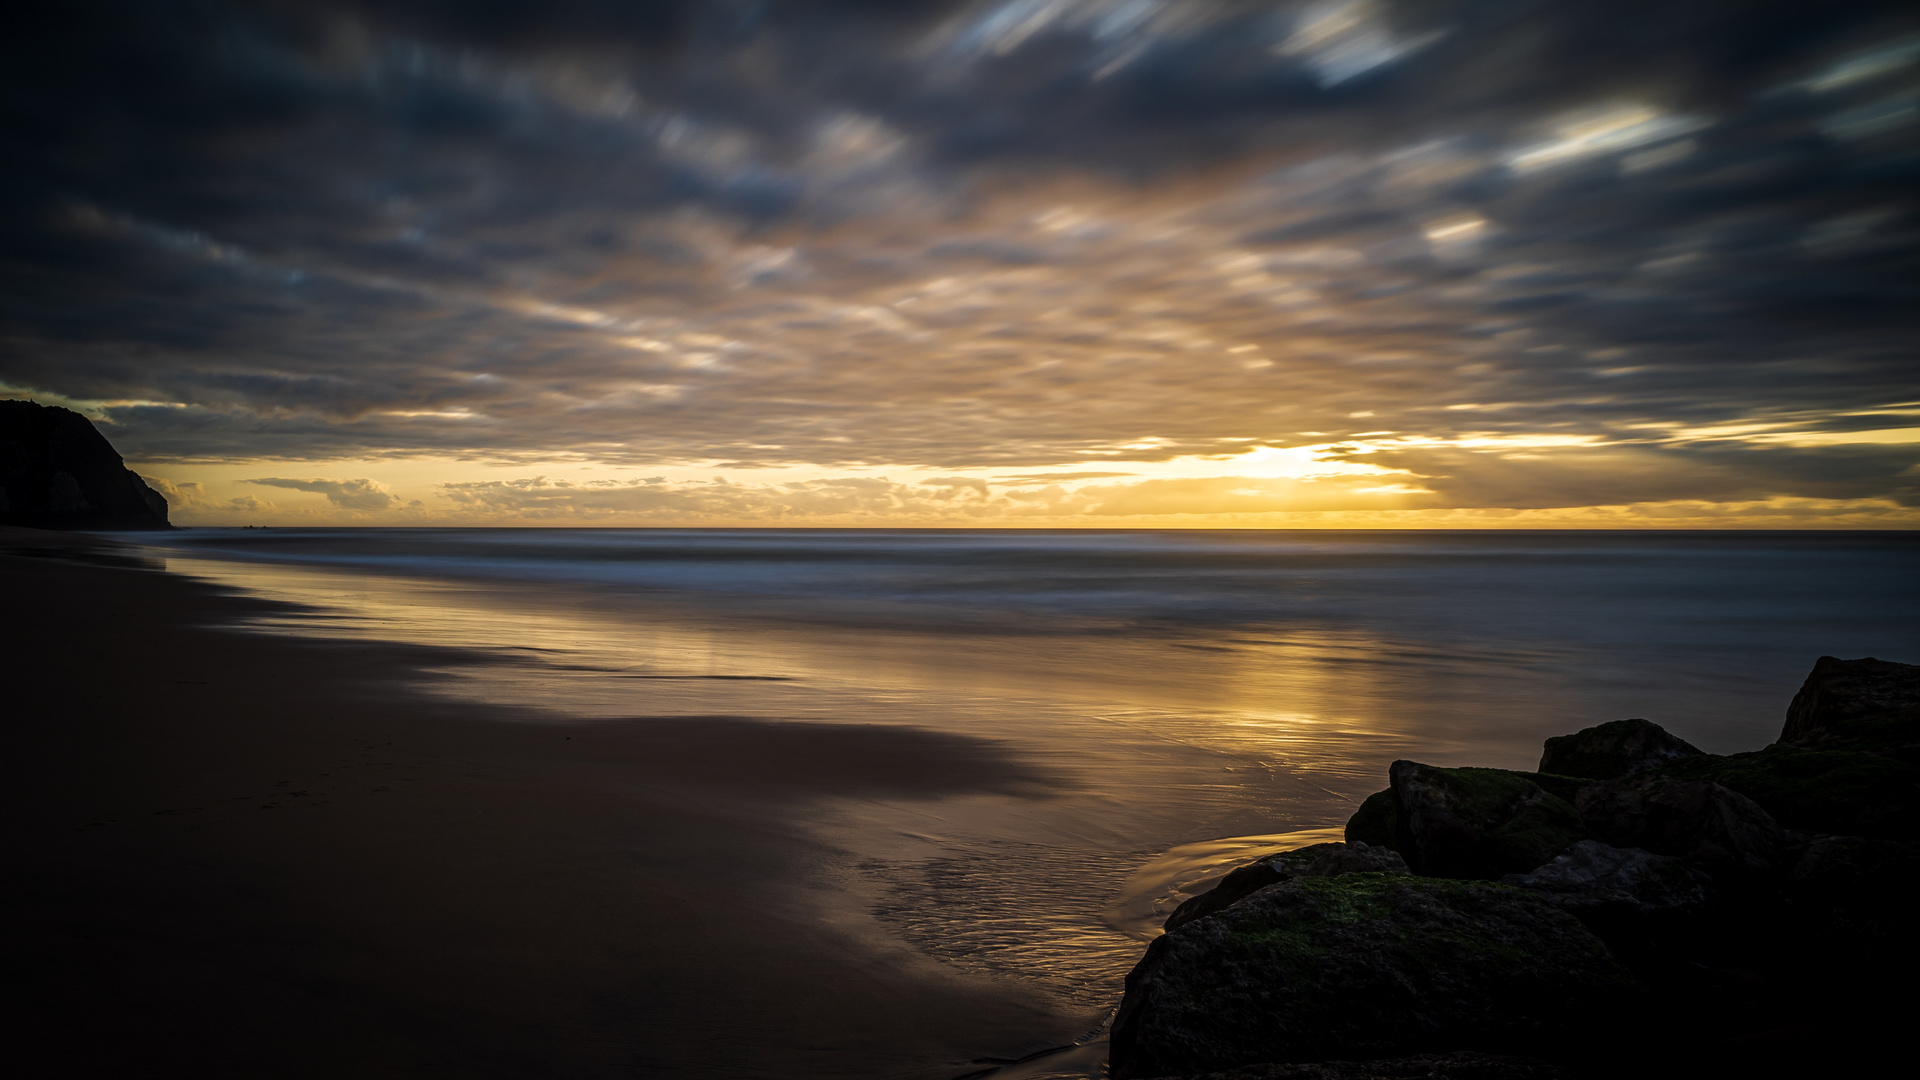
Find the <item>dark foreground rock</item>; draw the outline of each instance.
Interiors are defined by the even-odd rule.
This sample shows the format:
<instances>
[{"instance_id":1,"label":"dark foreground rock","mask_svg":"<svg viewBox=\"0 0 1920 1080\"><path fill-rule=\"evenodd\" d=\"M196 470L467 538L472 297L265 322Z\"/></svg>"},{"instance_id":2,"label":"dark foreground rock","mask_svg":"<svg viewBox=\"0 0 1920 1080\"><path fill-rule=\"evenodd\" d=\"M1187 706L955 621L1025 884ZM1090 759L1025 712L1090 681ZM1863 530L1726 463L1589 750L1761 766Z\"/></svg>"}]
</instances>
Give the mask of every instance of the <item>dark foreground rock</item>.
<instances>
[{"instance_id":1,"label":"dark foreground rock","mask_svg":"<svg viewBox=\"0 0 1920 1080\"><path fill-rule=\"evenodd\" d=\"M1819 957L1856 957L1862 967L1876 967L1898 958L1911 957L1920 941L1920 927L1914 919L1913 900L1920 892L1920 844L1846 836L1813 837L1800 850L1785 884L1785 898L1793 923L1805 929L1807 951Z\"/></svg>"},{"instance_id":2,"label":"dark foreground rock","mask_svg":"<svg viewBox=\"0 0 1920 1080\"><path fill-rule=\"evenodd\" d=\"M1390 789L1396 810L1393 845L1416 873L1439 877L1492 879L1540 866L1588 834L1574 806L1538 783L1538 776L1493 769L1435 767L1409 761L1395 761L1389 769Z\"/></svg>"},{"instance_id":3,"label":"dark foreground rock","mask_svg":"<svg viewBox=\"0 0 1920 1080\"><path fill-rule=\"evenodd\" d=\"M1787 833L1766 810L1752 800L1719 784L1655 776L1634 776L1598 784L1579 793L1576 804L1580 818L1597 839L1618 848L1639 848L1656 854L1686 858L1719 877L1734 876L1761 877L1775 872L1789 844Z\"/></svg>"},{"instance_id":4,"label":"dark foreground rock","mask_svg":"<svg viewBox=\"0 0 1920 1080\"><path fill-rule=\"evenodd\" d=\"M1632 1009L1640 989L1633 978L1577 919L1523 890L1489 883L1449 881L1386 872L1326 878L1299 878L1268 887L1209 917L1195 920L1155 941L1127 980L1126 996L1113 1026L1111 1068L1115 1080L1203 1073L1247 1065L1383 1058L1448 1049L1530 1054L1592 1038Z\"/></svg>"},{"instance_id":5,"label":"dark foreground rock","mask_svg":"<svg viewBox=\"0 0 1920 1080\"><path fill-rule=\"evenodd\" d=\"M1620 848L1585 839L1533 872L1505 876L1501 882L1526 890L1579 919L1603 941L1623 963L1642 977L1671 968L1674 954L1704 936L1701 928L1721 911L1721 895L1710 876L1686 860L1633 848Z\"/></svg>"},{"instance_id":6,"label":"dark foreground rock","mask_svg":"<svg viewBox=\"0 0 1920 1080\"><path fill-rule=\"evenodd\" d=\"M1714 782L1758 803L1784 827L1820 833L1899 839L1920 835L1920 766L1885 754L1853 749L1804 749L1778 744L1756 751L1726 756L1708 755L1673 762L1650 771L1676 779Z\"/></svg>"},{"instance_id":7,"label":"dark foreground rock","mask_svg":"<svg viewBox=\"0 0 1920 1080\"><path fill-rule=\"evenodd\" d=\"M1675 759L1699 755L1702 751L1646 719L1635 718L1601 724L1573 734L1546 739L1539 772L1600 780L1612 779Z\"/></svg>"},{"instance_id":8,"label":"dark foreground rock","mask_svg":"<svg viewBox=\"0 0 1920 1080\"><path fill-rule=\"evenodd\" d=\"M1233 1077L1520 1076L1530 1063L1434 1052L1529 1055L1577 1076L1871 1076L1869 1064L1906 1056L1912 997L1897 989L1920 962L1920 923L1911 912L1920 890L1920 666L1822 657L1793 702L1780 742L1749 753L1707 755L1645 720L1618 721L1548 740L1539 773L1392 763L1389 788L1364 800L1346 826L1347 845L1322 845L1236 870L1215 894L1189 900L1131 975L1113 1033L1113 1076ZM1411 872L1307 876L1307 867L1380 856L1387 847L1403 856Z\"/></svg>"},{"instance_id":9,"label":"dark foreground rock","mask_svg":"<svg viewBox=\"0 0 1920 1080\"><path fill-rule=\"evenodd\" d=\"M1390 847L1394 845L1399 815L1398 801L1390 787L1366 798L1345 825L1345 840L1350 843L1364 843L1375 846Z\"/></svg>"},{"instance_id":10,"label":"dark foreground rock","mask_svg":"<svg viewBox=\"0 0 1920 1080\"><path fill-rule=\"evenodd\" d=\"M70 410L17 400L0 400L0 524L59 529L168 529L166 501L125 466L122 458L86 417Z\"/></svg>"},{"instance_id":11,"label":"dark foreground rock","mask_svg":"<svg viewBox=\"0 0 1920 1080\"><path fill-rule=\"evenodd\" d=\"M1865 658L1847 661L1825 655L1817 660L1814 668L1790 704L1779 743L1802 748L1863 749L1899 753L1920 743L1920 666Z\"/></svg>"},{"instance_id":12,"label":"dark foreground rock","mask_svg":"<svg viewBox=\"0 0 1920 1080\"><path fill-rule=\"evenodd\" d=\"M1577 843L1550 862L1525 874L1506 875L1501 882L1530 891L1589 923L1631 924L1688 915L1708 908L1714 896L1711 879L1681 858L1654 854L1643 849L1614 847L1591 839Z\"/></svg>"},{"instance_id":13,"label":"dark foreground rock","mask_svg":"<svg viewBox=\"0 0 1920 1080\"><path fill-rule=\"evenodd\" d=\"M1905 841L1920 835L1920 667L1870 658L1846 660L1822 656L1791 703L1780 741L1760 750L1724 756L1704 755L1672 760L1647 771L1679 779L1717 783L1758 803L1785 828L1827 834Z\"/></svg>"},{"instance_id":14,"label":"dark foreground rock","mask_svg":"<svg viewBox=\"0 0 1920 1080\"><path fill-rule=\"evenodd\" d=\"M1298 877L1332 877L1365 872L1406 872L1408 868L1402 857L1392 849L1360 843L1335 843L1318 844L1267 857L1233 870L1212 889L1186 900L1169 915L1162 927L1168 931L1226 908L1265 887Z\"/></svg>"},{"instance_id":15,"label":"dark foreground rock","mask_svg":"<svg viewBox=\"0 0 1920 1080\"><path fill-rule=\"evenodd\" d=\"M1563 1072L1546 1061L1502 1055L1458 1052L1366 1061L1336 1061L1294 1064L1266 1064L1182 1078L1176 1080L1417 1080L1560 1080Z\"/></svg>"}]
</instances>

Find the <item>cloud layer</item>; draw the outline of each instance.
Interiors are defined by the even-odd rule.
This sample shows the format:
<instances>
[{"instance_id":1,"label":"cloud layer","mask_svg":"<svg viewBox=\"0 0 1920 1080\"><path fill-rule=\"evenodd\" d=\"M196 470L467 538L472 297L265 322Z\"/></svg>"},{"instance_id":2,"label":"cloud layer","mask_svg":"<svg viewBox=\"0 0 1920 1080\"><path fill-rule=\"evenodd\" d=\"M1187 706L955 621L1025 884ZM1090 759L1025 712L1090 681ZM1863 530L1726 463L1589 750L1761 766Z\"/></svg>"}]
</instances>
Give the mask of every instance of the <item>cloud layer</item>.
<instances>
[{"instance_id":1,"label":"cloud layer","mask_svg":"<svg viewBox=\"0 0 1920 1080\"><path fill-rule=\"evenodd\" d=\"M339 512L688 515L884 517L910 505L963 522L1053 516L1553 509L1642 505L1920 506L1915 241L1920 229L1920 23L1900 5L1121 0L999 0L929 5L709 3L46 5L6 47L8 169L0 235L0 389L88 407L132 460L186 485L208 464L258 462L244 480L321 496ZM525 463L510 477L447 476L430 494L315 478L337 461L413 456ZM554 461L711 473L602 489L533 480ZM1252 448L1308 448L1319 469L1249 475ZM714 475L798 467L810 478L715 486Z\"/></svg>"}]
</instances>

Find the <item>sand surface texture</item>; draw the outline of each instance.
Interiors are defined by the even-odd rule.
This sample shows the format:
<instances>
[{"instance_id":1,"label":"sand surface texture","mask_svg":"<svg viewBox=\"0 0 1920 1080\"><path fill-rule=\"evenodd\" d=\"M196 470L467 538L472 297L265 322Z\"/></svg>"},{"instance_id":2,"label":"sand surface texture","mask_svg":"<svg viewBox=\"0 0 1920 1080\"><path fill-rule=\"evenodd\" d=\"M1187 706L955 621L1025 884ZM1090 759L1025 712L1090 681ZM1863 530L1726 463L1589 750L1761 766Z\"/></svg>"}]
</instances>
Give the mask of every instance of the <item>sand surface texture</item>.
<instances>
[{"instance_id":1,"label":"sand surface texture","mask_svg":"<svg viewBox=\"0 0 1920 1080\"><path fill-rule=\"evenodd\" d=\"M991 742L907 729L708 717L582 724L521 709L483 708L414 692L415 666L484 661L415 649L244 634L219 628L262 604L149 568L86 539L15 530L0 538L0 650L6 674L3 915L12 931L4 984L17 1041L9 1055L41 1076L959 1076L982 1054L1015 1055L1056 1042L1083 1019L821 915L822 898L801 884L823 852L791 820L811 799L1003 790L1039 781Z\"/></svg>"}]
</instances>

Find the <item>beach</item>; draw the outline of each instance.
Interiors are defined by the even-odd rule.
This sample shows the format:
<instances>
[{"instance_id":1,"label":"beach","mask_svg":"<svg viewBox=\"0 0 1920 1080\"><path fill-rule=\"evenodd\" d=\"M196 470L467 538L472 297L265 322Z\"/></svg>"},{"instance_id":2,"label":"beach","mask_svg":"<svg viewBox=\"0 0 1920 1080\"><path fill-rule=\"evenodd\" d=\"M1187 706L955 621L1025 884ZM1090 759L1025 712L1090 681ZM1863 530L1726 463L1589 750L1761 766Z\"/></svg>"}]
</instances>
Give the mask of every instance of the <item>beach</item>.
<instances>
[{"instance_id":1,"label":"beach","mask_svg":"<svg viewBox=\"0 0 1920 1080\"><path fill-rule=\"evenodd\" d=\"M8 970L19 1060L35 1061L34 1075L936 1076L939 1062L1042 1049L1075 1019L902 948L882 949L818 916L799 869L829 856L787 824L794 805L824 796L1003 790L1042 780L991 743L899 730L706 718L679 724L582 723L432 699L408 688L420 650L238 634L215 626L262 606L177 577L85 558L86 541L37 535L38 555L4 557L12 750L6 756L7 916L18 932Z\"/></svg>"},{"instance_id":2,"label":"beach","mask_svg":"<svg viewBox=\"0 0 1920 1080\"><path fill-rule=\"evenodd\" d=\"M1885 573L1912 558L1912 536L1385 536L819 532L198 530L117 539L11 529L0 542L9 697L5 911L19 931L6 985L37 1075L240 1076L1082 1077L1099 1075L1120 982L1171 907L1247 858L1333 838L1394 757L1530 769L1544 737L1643 711L1714 752L1765 742L1816 638L1838 650L1911 648L1910 585Z\"/></svg>"}]
</instances>

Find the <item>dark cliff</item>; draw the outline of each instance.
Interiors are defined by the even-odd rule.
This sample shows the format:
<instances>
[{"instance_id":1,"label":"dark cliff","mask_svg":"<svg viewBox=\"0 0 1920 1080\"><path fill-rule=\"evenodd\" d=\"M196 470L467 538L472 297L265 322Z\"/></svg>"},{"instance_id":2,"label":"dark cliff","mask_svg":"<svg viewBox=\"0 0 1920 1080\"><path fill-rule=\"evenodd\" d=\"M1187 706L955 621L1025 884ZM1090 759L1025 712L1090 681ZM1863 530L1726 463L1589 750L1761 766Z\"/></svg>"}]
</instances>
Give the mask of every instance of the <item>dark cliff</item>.
<instances>
[{"instance_id":1,"label":"dark cliff","mask_svg":"<svg viewBox=\"0 0 1920 1080\"><path fill-rule=\"evenodd\" d=\"M87 418L71 410L18 400L0 400L0 524L45 528L120 530L169 528L166 500L126 467L120 455Z\"/></svg>"}]
</instances>

